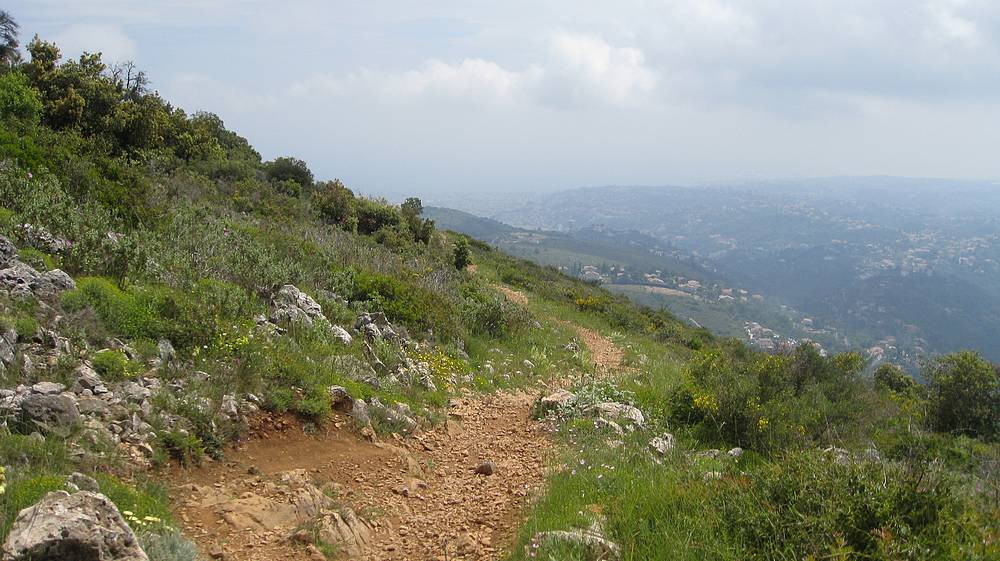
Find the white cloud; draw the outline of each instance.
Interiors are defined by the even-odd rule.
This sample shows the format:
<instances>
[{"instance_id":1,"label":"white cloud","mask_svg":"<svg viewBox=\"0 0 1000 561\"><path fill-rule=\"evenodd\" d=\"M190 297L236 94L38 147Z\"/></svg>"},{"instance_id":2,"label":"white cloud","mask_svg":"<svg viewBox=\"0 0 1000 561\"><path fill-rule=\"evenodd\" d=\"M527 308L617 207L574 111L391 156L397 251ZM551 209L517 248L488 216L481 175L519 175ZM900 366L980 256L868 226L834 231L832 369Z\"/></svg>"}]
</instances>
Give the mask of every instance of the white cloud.
<instances>
[{"instance_id":1,"label":"white cloud","mask_svg":"<svg viewBox=\"0 0 1000 561\"><path fill-rule=\"evenodd\" d=\"M54 42L58 45L66 58L75 58L83 52L101 52L105 62L111 63L132 60L136 57L137 49L135 41L130 37L119 27L113 25L90 23L72 24L53 37Z\"/></svg>"},{"instance_id":2,"label":"white cloud","mask_svg":"<svg viewBox=\"0 0 1000 561\"><path fill-rule=\"evenodd\" d=\"M547 57L543 62L532 64L522 70L509 70L495 62L477 58L466 58L457 64L431 59L415 69L398 72L364 69L342 76L326 73L313 75L288 87L288 93L299 97L332 96L375 96L378 100L402 102L420 100L459 101L478 104L487 103L531 102L554 106L626 105L644 99L656 86L656 76L645 64L644 54L637 48L612 46L598 36L564 32L551 36Z\"/></svg>"},{"instance_id":3,"label":"white cloud","mask_svg":"<svg viewBox=\"0 0 1000 561\"><path fill-rule=\"evenodd\" d=\"M642 100L654 90L657 81L655 74L645 66L645 56L640 49L629 47L614 47L598 36L561 32L553 36L550 42L548 62L542 71L538 85L540 95L548 102L555 105L589 105L594 104L625 105Z\"/></svg>"}]
</instances>

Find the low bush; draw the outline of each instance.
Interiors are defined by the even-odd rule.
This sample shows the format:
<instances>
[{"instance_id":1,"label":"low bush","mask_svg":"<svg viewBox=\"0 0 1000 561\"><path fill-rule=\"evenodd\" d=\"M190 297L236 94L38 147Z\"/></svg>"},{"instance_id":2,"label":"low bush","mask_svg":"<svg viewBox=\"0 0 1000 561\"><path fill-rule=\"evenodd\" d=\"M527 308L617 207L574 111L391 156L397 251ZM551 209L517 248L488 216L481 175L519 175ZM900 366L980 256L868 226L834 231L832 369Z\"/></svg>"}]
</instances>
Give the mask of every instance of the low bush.
<instances>
[{"instance_id":1,"label":"low bush","mask_svg":"<svg viewBox=\"0 0 1000 561\"><path fill-rule=\"evenodd\" d=\"M205 452L205 450L200 440L196 436L177 430L173 430L160 433L157 438L157 443L167 454L171 458L177 461L182 465L186 466L191 465L200 465Z\"/></svg>"},{"instance_id":2,"label":"low bush","mask_svg":"<svg viewBox=\"0 0 1000 561\"><path fill-rule=\"evenodd\" d=\"M812 345L802 345L790 354L776 355L752 353L740 355L713 349L700 352L689 362L687 381L667 397L672 409L671 415L675 421L694 428L702 439L734 446L762 449L774 449L844 436L844 432L857 422L863 402L857 398L863 391L860 374L864 364L857 355L849 354L824 357ZM830 427L837 427L837 435L829 434Z\"/></svg>"},{"instance_id":3,"label":"low bush","mask_svg":"<svg viewBox=\"0 0 1000 561\"><path fill-rule=\"evenodd\" d=\"M92 364L95 371L103 378L110 381L118 381L138 375L141 371L141 365L134 365L123 352L118 350L102 350L95 354L92 359Z\"/></svg>"},{"instance_id":4,"label":"low bush","mask_svg":"<svg viewBox=\"0 0 1000 561\"><path fill-rule=\"evenodd\" d=\"M963 501L956 483L945 473L926 464L909 465L859 461L838 461L834 455L808 451L783 455L780 459L746 475L735 474L722 480L720 492L713 494L714 507L719 510L732 541L744 547L743 559L758 560L784 559L987 559L1000 553L1000 544L988 537L985 521Z\"/></svg>"},{"instance_id":5,"label":"low bush","mask_svg":"<svg viewBox=\"0 0 1000 561\"><path fill-rule=\"evenodd\" d=\"M512 333L527 326L530 320L530 314L521 306L491 291L474 290L466 293L462 310L464 322L473 333L498 338Z\"/></svg>"},{"instance_id":6,"label":"low bush","mask_svg":"<svg viewBox=\"0 0 1000 561\"><path fill-rule=\"evenodd\" d=\"M173 516L171 512L168 490L165 485L149 480L142 480L130 485L107 473L97 472L92 475L99 484L101 493L108 497L120 510L134 531L138 532L156 530L174 523Z\"/></svg>"}]
</instances>

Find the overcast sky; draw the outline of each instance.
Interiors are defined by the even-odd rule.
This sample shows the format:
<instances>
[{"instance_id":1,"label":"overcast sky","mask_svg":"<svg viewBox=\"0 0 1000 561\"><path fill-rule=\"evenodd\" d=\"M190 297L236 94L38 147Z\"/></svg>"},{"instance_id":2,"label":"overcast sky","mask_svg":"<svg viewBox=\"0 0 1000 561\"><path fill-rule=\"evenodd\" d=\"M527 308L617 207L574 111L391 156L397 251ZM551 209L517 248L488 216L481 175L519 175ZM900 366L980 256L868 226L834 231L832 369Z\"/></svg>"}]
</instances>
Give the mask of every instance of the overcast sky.
<instances>
[{"instance_id":1,"label":"overcast sky","mask_svg":"<svg viewBox=\"0 0 1000 561\"><path fill-rule=\"evenodd\" d=\"M338 1L318 0L8 0L4 6L22 25L22 44L36 32L75 57L81 50L102 51L108 60L134 60L150 73L155 89L185 110L212 110L253 143L266 158L290 154L305 159L320 178L338 177L362 192L428 194L437 191L544 190L602 184L670 184L745 178L877 174L1000 179L1000 0L623 0L596 2L577 0Z\"/></svg>"}]
</instances>

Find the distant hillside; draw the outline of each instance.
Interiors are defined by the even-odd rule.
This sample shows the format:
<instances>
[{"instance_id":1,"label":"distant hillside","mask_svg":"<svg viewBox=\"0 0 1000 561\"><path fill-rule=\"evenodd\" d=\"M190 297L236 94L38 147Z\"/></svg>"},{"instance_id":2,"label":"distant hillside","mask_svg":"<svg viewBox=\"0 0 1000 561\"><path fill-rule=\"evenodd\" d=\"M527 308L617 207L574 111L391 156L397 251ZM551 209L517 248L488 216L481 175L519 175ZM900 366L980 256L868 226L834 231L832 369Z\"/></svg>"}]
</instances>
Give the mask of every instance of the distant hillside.
<instances>
[{"instance_id":1,"label":"distant hillside","mask_svg":"<svg viewBox=\"0 0 1000 561\"><path fill-rule=\"evenodd\" d=\"M433 220L437 226L443 229L460 232L481 240L489 242L516 231L519 229L492 219L480 217L463 211L442 207L426 206L424 210L424 215Z\"/></svg>"},{"instance_id":2,"label":"distant hillside","mask_svg":"<svg viewBox=\"0 0 1000 561\"><path fill-rule=\"evenodd\" d=\"M970 347L1000 360L1000 312L1000 186L996 182L884 177L852 177L755 182L697 187L591 187L553 193L529 202L519 201L491 213L495 219L525 228L544 227L572 237L585 230L638 232L684 256L698 269L713 272L728 287L744 289L773 303L772 310L787 313L795 325L781 336L825 341L834 350L863 347L874 357L900 361L915 366L926 356Z\"/></svg>"}]
</instances>

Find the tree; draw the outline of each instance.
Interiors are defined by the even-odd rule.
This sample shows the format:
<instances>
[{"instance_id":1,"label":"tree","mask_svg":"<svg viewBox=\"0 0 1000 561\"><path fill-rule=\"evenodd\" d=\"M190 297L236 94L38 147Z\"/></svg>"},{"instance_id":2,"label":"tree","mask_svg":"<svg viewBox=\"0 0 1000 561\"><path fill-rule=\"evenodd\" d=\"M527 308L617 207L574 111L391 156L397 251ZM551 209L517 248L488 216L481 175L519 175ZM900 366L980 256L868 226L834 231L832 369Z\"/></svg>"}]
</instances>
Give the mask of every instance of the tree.
<instances>
[{"instance_id":1,"label":"tree","mask_svg":"<svg viewBox=\"0 0 1000 561\"><path fill-rule=\"evenodd\" d=\"M10 72L0 77L0 119L14 119L33 124L38 122L42 109L42 104L24 76L18 72Z\"/></svg>"},{"instance_id":2,"label":"tree","mask_svg":"<svg viewBox=\"0 0 1000 561\"><path fill-rule=\"evenodd\" d=\"M317 184L313 194L313 200L321 219L324 223L336 226L349 231L357 230L357 215L354 208L354 194L338 179Z\"/></svg>"},{"instance_id":3,"label":"tree","mask_svg":"<svg viewBox=\"0 0 1000 561\"><path fill-rule=\"evenodd\" d=\"M289 180L293 181L303 188L312 187L314 180L313 174L304 161L293 157L279 157L274 160L264 164L264 170L269 180L279 183Z\"/></svg>"},{"instance_id":4,"label":"tree","mask_svg":"<svg viewBox=\"0 0 1000 561\"><path fill-rule=\"evenodd\" d=\"M911 395L918 391L919 385L913 378L906 374L900 366L890 363L886 363L879 366L873 373L873 380L878 387L887 389L897 394L904 395Z\"/></svg>"},{"instance_id":5,"label":"tree","mask_svg":"<svg viewBox=\"0 0 1000 561\"><path fill-rule=\"evenodd\" d=\"M979 354L972 351L963 351L942 356L933 361L927 368L925 375L928 381L931 405L930 417L934 430L985 438L994 438L1000 435L1000 372Z\"/></svg>"},{"instance_id":6,"label":"tree","mask_svg":"<svg viewBox=\"0 0 1000 561\"><path fill-rule=\"evenodd\" d=\"M424 243L428 243L433 232L434 226L434 222L429 219L421 219L423 209L421 199L412 197L405 200L400 207L401 213L413 239Z\"/></svg>"},{"instance_id":7,"label":"tree","mask_svg":"<svg viewBox=\"0 0 1000 561\"><path fill-rule=\"evenodd\" d=\"M110 69L110 78L120 92L123 100L138 100L146 94L149 83L148 77L145 71L140 70L133 61L125 61L127 62L114 64Z\"/></svg>"},{"instance_id":8,"label":"tree","mask_svg":"<svg viewBox=\"0 0 1000 561\"><path fill-rule=\"evenodd\" d=\"M10 68L17 64L20 60L20 54L18 50L19 43L18 38L19 25L8 12L0 10L0 63Z\"/></svg>"},{"instance_id":9,"label":"tree","mask_svg":"<svg viewBox=\"0 0 1000 561\"><path fill-rule=\"evenodd\" d=\"M455 244L453 252L453 260L455 268L459 270L465 269L471 262L471 255L469 241L463 237L458 240Z\"/></svg>"}]
</instances>

